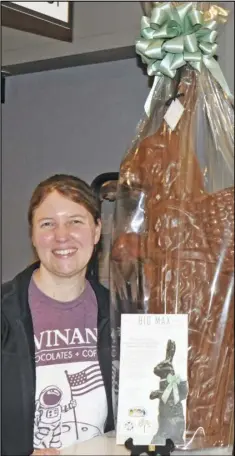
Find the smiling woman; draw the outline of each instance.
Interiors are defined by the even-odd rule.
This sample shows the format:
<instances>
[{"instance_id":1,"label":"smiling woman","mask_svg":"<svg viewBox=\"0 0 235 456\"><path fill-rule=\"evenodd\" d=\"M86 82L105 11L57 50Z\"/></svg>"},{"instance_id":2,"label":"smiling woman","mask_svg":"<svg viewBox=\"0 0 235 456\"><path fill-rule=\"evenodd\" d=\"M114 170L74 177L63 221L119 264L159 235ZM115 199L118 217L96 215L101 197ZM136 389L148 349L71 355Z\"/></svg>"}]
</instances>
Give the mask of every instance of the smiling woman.
<instances>
[{"instance_id":1,"label":"smiling woman","mask_svg":"<svg viewBox=\"0 0 235 456\"><path fill-rule=\"evenodd\" d=\"M10 282L3 286L2 311L2 411L2 455L53 454L76 441L83 441L113 429L113 418L111 394L111 346L108 291L100 284L87 278L87 269L95 247L99 241L101 232L100 211L100 204L90 187L83 181L74 176L62 175L55 175L40 183L32 195L28 213L30 236L39 261L19 274ZM52 334L61 334L56 339ZM68 334L75 335L69 339Z\"/></svg>"},{"instance_id":2,"label":"smiling woman","mask_svg":"<svg viewBox=\"0 0 235 456\"><path fill-rule=\"evenodd\" d=\"M98 242L100 237L101 228L100 219L94 217L84 205L69 199L60 192L54 188L43 200L39 206L32 211L32 221L31 229L33 245L41 262L40 267L35 273L34 277L39 287L43 289L47 295L59 300L68 301L77 297L85 287L85 278L87 265L92 255L95 246ZM65 279L58 283L57 277ZM56 286L52 286L51 282L56 283ZM76 198L79 202L81 198Z\"/></svg>"}]
</instances>

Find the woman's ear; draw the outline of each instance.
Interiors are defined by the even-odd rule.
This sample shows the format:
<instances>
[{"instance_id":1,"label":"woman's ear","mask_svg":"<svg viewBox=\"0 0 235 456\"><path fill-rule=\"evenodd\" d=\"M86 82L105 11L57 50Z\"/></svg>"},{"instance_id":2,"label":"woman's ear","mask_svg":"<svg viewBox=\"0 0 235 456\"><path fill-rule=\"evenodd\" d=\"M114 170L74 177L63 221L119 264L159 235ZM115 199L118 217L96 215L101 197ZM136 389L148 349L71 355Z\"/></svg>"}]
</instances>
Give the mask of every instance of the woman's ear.
<instances>
[{"instance_id":1,"label":"woman's ear","mask_svg":"<svg viewBox=\"0 0 235 456\"><path fill-rule=\"evenodd\" d=\"M102 228L101 221L102 220L98 219L95 225L95 237L94 244L96 245L99 241L101 236L101 232Z\"/></svg>"},{"instance_id":2,"label":"woman's ear","mask_svg":"<svg viewBox=\"0 0 235 456\"><path fill-rule=\"evenodd\" d=\"M35 245L34 238L32 230L30 233L31 241L33 248L35 248Z\"/></svg>"}]
</instances>

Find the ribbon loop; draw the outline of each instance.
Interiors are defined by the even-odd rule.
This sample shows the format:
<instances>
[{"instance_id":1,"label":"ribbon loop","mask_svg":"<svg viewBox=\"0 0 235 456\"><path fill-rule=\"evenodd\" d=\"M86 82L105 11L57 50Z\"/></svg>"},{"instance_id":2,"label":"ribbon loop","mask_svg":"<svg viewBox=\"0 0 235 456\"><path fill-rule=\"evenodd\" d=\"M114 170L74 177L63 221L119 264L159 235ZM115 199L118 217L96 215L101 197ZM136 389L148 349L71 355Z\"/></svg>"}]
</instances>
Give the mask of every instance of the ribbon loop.
<instances>
[{"instance_id":1,"label":"ribbon loop","mask_svg":"<svg viewBox=\"0 0 235 456\"><path fill-rule=\"evenodd\" d=\"M183 3L183 4L178 6L177 10L178 14L179 17L181 22L183 22L187 14L192 10L193 6L193 2L186 2L188 3Z\"/></svg>"},{"instance_id":2,"label":"ribbon loop","mask_svg":"<svg viewBox=\"0 0 235 456\"><path fill-rule=\"evenodd\" d=\"M189 18L192 25L193 26L202 26L204 22L203 21L203 16L202 12L195 9L194 9L189 12Z\"/></svg>"},{"instance_id":3,"label":"ribbon loop","mask_svg":"<svg viewBox=\"0 0 235 456\"><path fill-rule=\"evenodd\" d=\"M211 57L216 54L215 53L217 49L218 45L216 43L214 44L208 43L204 42L206 43L201 42L199 45L199 47L207 57Z\"/></svg>"},{"instance_id":4,"label":"ribbon loop","mask_svg":"<svg viewBox=\"0 0 235 456\"><path fill-rule=\"evenodd\" d=\"M191 53L193 53L197 51L198 49L197 38L195 34L196 33L194 33L190 35L186 35L184 38L184 46L185 50Z\"/></svg>"},{"instance_id":5,"label":"ribbon loop","mask_svg":"<svg viewBox=\"0 0 235 456\"><path fill-rule=\"evenodd\" d=\"M179 54L175 55L172 61L171 66L172 70L176 70L180 68L186 64L184 63L186 63L184 54L182 53L183 54Z\"/></svg>"},{"instance_id":6,"label":"ribbon loop","mask_svg":"<svg viewBox=\"0 0 235 456\"><path fill-rule=\"evenodd\" d=\"M147 71L149 75L157 77L164 75L174 79L177 69L187 64L199 72L204 64L220 85L227 95L229 99L233 101L233 96L230 91L219 65L213 57L215 55L218 46L216 42L218 17L223 17L224 22L227 16L227 11L220 7L214 9L211 7L209 15L204 14L193 6L193 2L187 2L177 6L173 6L171 2L153 2L153 6L150 18L143 16L141 20L141 36L136 42L136 51L141 57L143 63L147 64ZM148 103L148 107L152 103Z\"/></svg>"},{"instance_id":7,"label":"ribbon loop","mask_svg":"<svg viewBox=\"0 0 235 456\"><path fill-rule=\"evenodd\" d=\"M167 19L168 15L168 11L170 7L171 6L167 4L165 5L160 5L162 6L157 5L153 7L151 15L151 24L153 24L153 26L161 26Z\"/></svg>"},{"instance_id":8,"label":"ribbon loop","mask_svg":"<svg viewBox=\"0 0 235 456\"><path fill-rule=\"evenodd\" d=\"M170 54L168 53L161 62L159 68L160 72L165 75L173 79L176 73L176 70L172 69L172 65L174 60L174 54Z\"/></svg>"},{"instance_id":9,"label":"ribbon loop","mask_svg":"<svg viewBox=\"0 0 235 456\"><path fill-rule=\"evenodd\" d=\"M182 53L184 49L184 40L183 36L179 36L179 37L174 38L165 42L163 45L163 49L169 53L178 54Z\"/></svg>"},{"instance_id":10,"label":"ribbon loop","mask_svg":"<svg viewBox=\"0 0 235 456\"><path fill-rule=\"evenodd\" d=\"M154 59L160 60L161 59L164 57L165 53L161 45L162 40L154 40L148 48L146 52L146 55L151 58Z\"/></svg>"}]
</instances>

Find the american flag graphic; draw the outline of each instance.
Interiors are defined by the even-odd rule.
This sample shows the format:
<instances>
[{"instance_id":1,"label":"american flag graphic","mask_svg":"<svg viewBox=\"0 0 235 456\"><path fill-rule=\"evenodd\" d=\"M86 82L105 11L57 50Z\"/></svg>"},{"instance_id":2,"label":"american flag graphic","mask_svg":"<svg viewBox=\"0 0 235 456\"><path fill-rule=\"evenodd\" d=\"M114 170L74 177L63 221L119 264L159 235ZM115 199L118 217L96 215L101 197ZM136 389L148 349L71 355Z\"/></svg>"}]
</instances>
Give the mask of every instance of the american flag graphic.
<instances>
[{"instance_id":1,"label":"american flag graphic","mask_svg":"<svg viewBox=\"0 0 235 456\"><path fill-rule=\"evenodd\" d=\"M69 374L65 371L70 387L72 396L81 396L90 392L100 387L104 386L102 375L100 369L99 363L96 363L90 366L79 372L74 374Z\"/></svg>"}]
</instances>

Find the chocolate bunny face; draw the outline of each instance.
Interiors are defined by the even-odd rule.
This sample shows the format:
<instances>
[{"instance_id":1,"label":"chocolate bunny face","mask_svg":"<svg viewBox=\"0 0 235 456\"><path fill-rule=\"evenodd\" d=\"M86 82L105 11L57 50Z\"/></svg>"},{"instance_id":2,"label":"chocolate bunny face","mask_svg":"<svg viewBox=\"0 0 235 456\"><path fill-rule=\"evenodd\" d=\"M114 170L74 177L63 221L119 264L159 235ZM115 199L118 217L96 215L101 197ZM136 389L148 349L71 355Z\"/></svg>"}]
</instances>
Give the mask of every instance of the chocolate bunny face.
<instances>
[{"instance_id":1,"label":"chocolate bunny face","mask_svg":"<svg viewBox=\"0 0 235 456\"><path fill-rule=\"evenodd\" d=\"M166 352L166 356L165 360L159 363L154 369L154 374L162 379L167 377L168 373L173 375L175 374L174 369L172 363L175 352L176 346L174 341L168 340Z\"/></svg>"}]
</instances>

